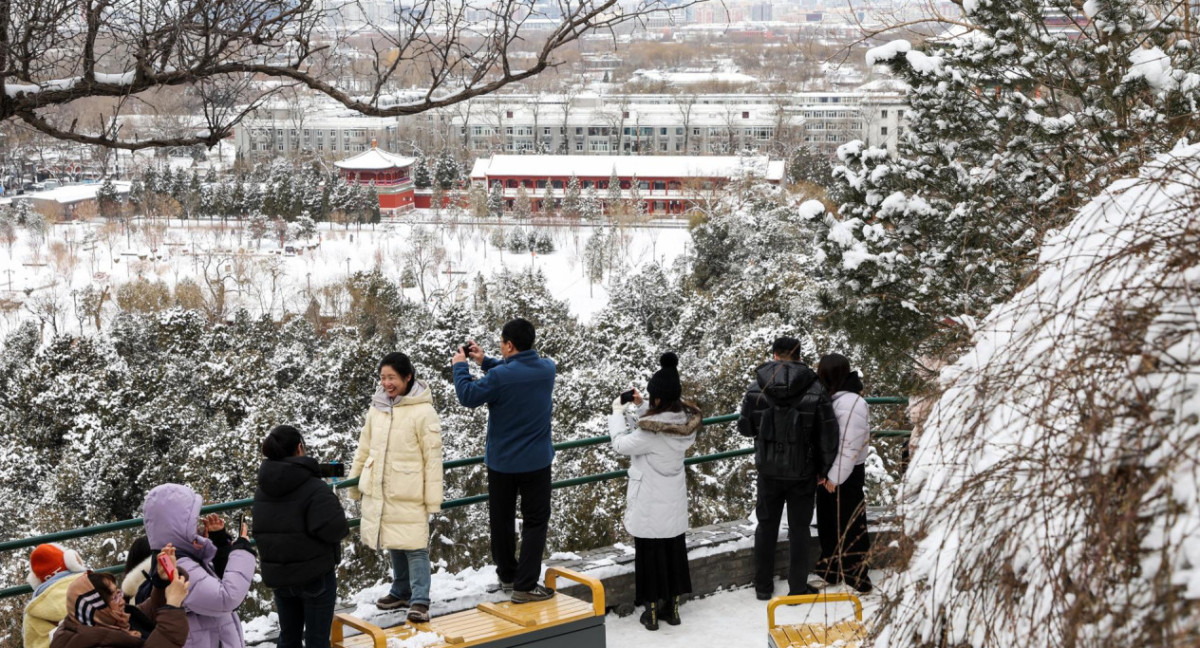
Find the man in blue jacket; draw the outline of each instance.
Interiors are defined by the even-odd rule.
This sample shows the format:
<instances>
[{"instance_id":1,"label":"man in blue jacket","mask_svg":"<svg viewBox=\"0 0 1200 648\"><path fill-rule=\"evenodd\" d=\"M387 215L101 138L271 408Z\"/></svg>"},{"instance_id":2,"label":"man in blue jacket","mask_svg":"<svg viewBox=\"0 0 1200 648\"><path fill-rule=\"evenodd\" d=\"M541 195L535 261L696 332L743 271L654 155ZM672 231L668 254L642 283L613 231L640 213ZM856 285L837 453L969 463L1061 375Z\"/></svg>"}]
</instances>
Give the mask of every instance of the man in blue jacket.
<instances>
[{"instance_id":1,"label":"man in blue jacket","mask_svg":"<svg viewBox=\"0 0 1200 648\"><path fill-rule=\"evenodd\" d=\"M458 350L452 360L454 382L458 401L465 407L473 408L486 404L489 410L484 464L488 467L489 516L492 554L502 588L512 591L513 604L550 599L555 592L538 584L550 515L551 469L554 453L551 436L552 393L556 369L554 361L541 357L533 348L535 328L528 320L517 318L506 323L501 330L500 345L502 360L485 357L480 347L472 341ZM523 525L519 559L516 555L515 516L518 495L520 496ZM467 361L468 356L481 366L486 375L476 381L472 379Z\"/></svg>"}]
</instances>

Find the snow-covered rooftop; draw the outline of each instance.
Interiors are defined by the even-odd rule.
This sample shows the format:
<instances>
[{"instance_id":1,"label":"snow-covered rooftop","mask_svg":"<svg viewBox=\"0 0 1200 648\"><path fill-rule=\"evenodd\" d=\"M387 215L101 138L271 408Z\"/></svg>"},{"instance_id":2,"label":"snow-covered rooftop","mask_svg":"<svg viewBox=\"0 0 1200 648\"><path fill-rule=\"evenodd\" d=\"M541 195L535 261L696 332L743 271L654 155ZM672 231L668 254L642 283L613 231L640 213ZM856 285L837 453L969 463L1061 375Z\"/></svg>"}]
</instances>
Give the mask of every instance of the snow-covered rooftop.
<instances>
[{"instance_id":1,"label":"snow-covered rooftop","mask_svg":"<svg viewBox=\"0 0 1200 648\"><path fill-rule=\"evenodd\" d=\"M23 199L40 200L55 202L61 204L71 204L87 200L95 199L102 185L98 183L89 184L70 185L24 195L19 197ZM129 192L131 183L126 181L114 181L114 186L118 194L124 194Z\"/></svg>"},{"instance_id":2,"label":"snow-covered rooftop","mask_svg":"<svg viewBox=\"0 0 1200 648\"><path fill-rule=\"evenodd\" d=\"M784 165L782 161L772 161L766 156L624 156L602 155L495 155L489 158L479 158L470 173L473 180L496 176L555 177L574 175L584 177L608 177L615 171L619 177L637 176L643 178L657 177L686 178L735 178L747 175L759 175L770 181L777 181L783 178Z\"/></svg>"},{"instance_id":3,"label":"snow-covered rooftop","mask_svg":"<svg viewBox=\"0 0 1200 648\"><path fill-rule=\"evenodd\" d=\"M372 146L371 149L347 159L335 162L335 166L346 169L357 170L379 170L408 167L415 163L416 159L396 155Z\"/></svg>"}]
</instances>

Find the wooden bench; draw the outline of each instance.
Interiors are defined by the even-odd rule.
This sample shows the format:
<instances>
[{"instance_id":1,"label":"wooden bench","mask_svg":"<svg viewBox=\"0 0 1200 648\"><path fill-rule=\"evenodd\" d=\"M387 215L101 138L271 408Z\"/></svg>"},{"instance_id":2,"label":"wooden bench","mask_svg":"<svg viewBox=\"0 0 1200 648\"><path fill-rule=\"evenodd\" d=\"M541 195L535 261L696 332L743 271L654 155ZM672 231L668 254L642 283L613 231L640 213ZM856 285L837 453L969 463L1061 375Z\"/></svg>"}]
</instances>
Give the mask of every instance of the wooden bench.
<instances>
[{"instance_id":1,"label":"wooden bench","mask_svg":"<svg viewBox=\"0 0 1200 648\"><path fill-rule=\"evenodd\" d=\"M347 614L337 614L333 622L331 640L333 648L387 648L387 638L407 639L422 631L439 634L439 641L429 645L435 648L467 648L477 646L491 648L529 647L542 648L605 648L604 618L605 602L603 586L599 580L563 568L549 568L546 573L546 586L554 590L559 577L579 582L591 590L592 602L587 602L558 592L549 600L516 605L509 601L480 603L475 608L433 618L428 624L406 624L384 629ZM362 631L361 635L345 637L346 626Z\"/></svg>"},{"instance_id":2,"label":"wooden bench","mask_svg":"<svg viewBox=\"0 0 1200 648\"><path fill-rule=\"evenodd\" d=\"M772 598L767 606L769 648L797 648L829 646L840 641L845 648L858 648L866 637L866 629L862 622L862 605L860 599L856 596L844 593L799 595ZM776 608L782 605L809 605L847 601L853 603L855 611L855 620L845 619L830 625L819 623L789 624L778 625L775 616Z\"/></svg>"}]
</instances>

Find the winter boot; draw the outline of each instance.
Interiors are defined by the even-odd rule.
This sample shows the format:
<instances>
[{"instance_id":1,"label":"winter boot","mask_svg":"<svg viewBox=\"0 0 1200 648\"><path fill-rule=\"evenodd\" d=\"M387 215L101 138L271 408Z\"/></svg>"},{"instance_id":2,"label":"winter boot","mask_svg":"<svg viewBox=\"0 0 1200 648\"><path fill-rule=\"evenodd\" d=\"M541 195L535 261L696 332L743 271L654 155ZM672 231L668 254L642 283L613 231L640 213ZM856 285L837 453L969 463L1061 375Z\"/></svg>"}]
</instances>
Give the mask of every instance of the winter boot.
<instances>
[{"instance_id":1,"label":"winter boot","mask_svg":"<svg viewBox=\"0 0 1200 648\"><path fill-rule=\"evenodd\" d=\"M669 600L662 602L661 608L660 619L670 625L675 626L680 625L681 621L679 613L680 596L676 595Z\"/></svg>"},{"instance_id":2,"label":"winter boot","mask_svg":"<svg viewBox=\"0 0 1200 648\"><path fill-rule=\"evenodd\" d=\"M645 626L647 630L654 631L659 630L657 610L657 602L646 602L646 608L640 618L640 622Z\"/></svg>"}]
</instances>

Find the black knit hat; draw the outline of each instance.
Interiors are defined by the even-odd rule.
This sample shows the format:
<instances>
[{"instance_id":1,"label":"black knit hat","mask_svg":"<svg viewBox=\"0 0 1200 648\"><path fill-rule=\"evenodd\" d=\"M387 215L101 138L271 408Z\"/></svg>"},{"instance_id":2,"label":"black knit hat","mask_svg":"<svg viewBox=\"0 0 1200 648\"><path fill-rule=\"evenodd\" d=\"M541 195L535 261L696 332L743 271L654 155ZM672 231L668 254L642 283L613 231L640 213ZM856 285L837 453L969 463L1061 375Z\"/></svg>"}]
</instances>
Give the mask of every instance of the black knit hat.
<instances>
[{"instance_id":1,"label":"black knit hat","mask_svg":"<svg viewBox=\"0 0 1200 648\"><path fill-rule=\"evenodd\" d=\"M647 385L649 397L652 405L656 398L660 401L660 406L670 405L680 400L682 396L682 389L679 374L677 370L678 360L676 354L668 352L660 356L661 369L653 374Z\"/></svg>"}]
</instances>

